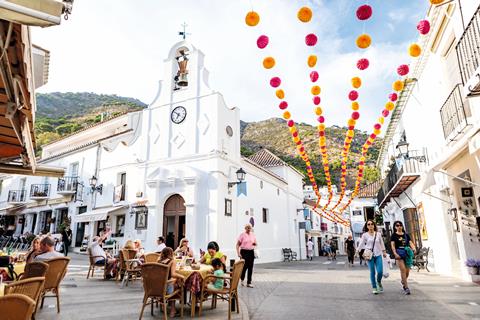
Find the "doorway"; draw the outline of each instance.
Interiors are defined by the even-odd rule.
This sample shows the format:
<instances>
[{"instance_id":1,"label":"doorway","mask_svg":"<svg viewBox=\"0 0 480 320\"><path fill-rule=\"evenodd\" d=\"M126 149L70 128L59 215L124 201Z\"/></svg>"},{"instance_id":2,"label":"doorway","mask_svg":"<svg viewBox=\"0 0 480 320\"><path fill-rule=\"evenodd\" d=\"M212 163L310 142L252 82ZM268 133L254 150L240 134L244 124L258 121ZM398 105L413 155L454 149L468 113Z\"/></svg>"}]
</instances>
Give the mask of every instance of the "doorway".
<instances>
[{"instance_id":1,"label":"doorway","mask_svg":"<svg viewBox=\"0 0 480 320\"><path fill-rule=\"evenodd\" d=\"M184 198L177 194L168 198L164 206L163 231L163 235L166 241L166 246L173 248L177 248L180 240L185 237L186 231L186 209L184 203L185 203Z\"/></svg>"}]
</instances>

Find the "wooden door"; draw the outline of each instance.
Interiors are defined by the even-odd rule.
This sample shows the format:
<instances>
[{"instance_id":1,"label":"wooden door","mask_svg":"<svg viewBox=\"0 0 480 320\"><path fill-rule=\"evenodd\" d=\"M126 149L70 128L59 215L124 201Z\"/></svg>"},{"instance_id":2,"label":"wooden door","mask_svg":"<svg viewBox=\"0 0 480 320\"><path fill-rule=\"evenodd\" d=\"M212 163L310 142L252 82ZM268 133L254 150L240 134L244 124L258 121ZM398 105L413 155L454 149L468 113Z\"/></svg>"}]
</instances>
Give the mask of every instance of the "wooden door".
<instances>
[{"instance_id":1,"label":"wooden door","mask_svg":"<svg viewBox=\"0 0 480 320\"><path fill-rule=\"evenodd\" d=\"M177 248L180 240L185 237L186 231L186 221L185 217L186 213L185 203L184 198L177 194L168 198L164 206L163 231L163 235L166 241L166 245L174 249Z\"/></svg>"}]
</instances>

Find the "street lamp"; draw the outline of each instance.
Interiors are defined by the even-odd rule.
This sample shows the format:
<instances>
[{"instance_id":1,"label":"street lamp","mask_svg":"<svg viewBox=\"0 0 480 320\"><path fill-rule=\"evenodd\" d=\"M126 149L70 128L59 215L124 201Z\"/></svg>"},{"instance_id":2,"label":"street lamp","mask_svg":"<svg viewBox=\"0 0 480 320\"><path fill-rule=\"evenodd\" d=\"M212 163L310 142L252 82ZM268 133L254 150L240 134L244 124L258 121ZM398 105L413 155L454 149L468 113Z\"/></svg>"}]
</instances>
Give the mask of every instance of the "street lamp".
<instances>
[{"instance_id":1,"label":"street lamp","mask_svg":"<svg viewBox=\"0 0 480 320\"><path fill-rule=\"evenodd\" d=\"M236 171L237 180L239 181L235 182L228 182L228 189L229 189L235 185L242 183L245 179L246 173L241 167L240 169Z\"/></svg>"},{"instance_id":2,"label":"street lamp","mask_svg":"<svg viewBox=\"0 0 480 320\"><path fill-rule=\"evenodd\" d=\"M411 159L420 161L421 162L426 162L426 157L425 155L415 156L410 156L409 153L409 144L407 141L403 140L397 144L396 149L398 150L399 156L405 159L406 160L411 160Z\"/></svg>"},{"instance_id":3,"label":"street lamp","mask_svg":"<svg viewBox=\"0 0 480 320\"><path fill-rule=\"evenodd\" d=\"M94 174L89 180L89 184L91 188L91 193L98 192L101 194L102 194L103 186L103 184L101 184L97 186L97 179Z\"/></svg>"},{"instance_id":4,"label":"street lamp","mask_svg":"<svg viewBox=\"0 0 480 320\"><path fill-rule=\"evenodd\" d=\"M308 206L307 202L305 201L307 200L303 200L302 204L302 208L300 209L296 209L297 211L297 215L299 211L300 212L301 212L305 210Z\"/></svg>"}]
</instances>

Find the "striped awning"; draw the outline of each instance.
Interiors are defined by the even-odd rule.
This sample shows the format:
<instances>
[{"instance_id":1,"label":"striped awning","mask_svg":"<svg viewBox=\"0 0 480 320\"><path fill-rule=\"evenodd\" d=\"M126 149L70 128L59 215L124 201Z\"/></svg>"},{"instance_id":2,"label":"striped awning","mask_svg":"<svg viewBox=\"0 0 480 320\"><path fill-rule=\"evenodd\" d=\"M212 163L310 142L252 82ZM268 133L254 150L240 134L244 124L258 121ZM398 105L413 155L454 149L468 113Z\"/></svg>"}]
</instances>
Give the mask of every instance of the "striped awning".
<instances>
[{"instance_id":1,"label":"striped awning","mask_svg":"<svg viewBox=\"0 0 480 320\"><path fill-rule=\"evenodd\" d=\"M98 209L93 210L85 212L85 213L74 216L73 217L73 221L77 223L84 222L89 222L106 220L109 214L119 210L123 209L128 206L118 206L116 207L109 207Z\"/></svg>"}]
</instances>

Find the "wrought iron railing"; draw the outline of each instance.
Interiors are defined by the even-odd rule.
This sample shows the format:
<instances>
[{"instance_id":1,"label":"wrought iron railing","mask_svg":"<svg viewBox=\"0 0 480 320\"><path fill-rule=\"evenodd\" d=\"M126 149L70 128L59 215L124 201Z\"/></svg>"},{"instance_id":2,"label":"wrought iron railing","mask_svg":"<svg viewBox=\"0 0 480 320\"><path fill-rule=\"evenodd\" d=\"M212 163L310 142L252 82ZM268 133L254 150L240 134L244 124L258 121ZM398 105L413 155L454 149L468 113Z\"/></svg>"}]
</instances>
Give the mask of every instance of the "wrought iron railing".
<instances>
[{"instance_id":1,"label":"wrought iron railing","mask_svg":"<svg viewBox=\"0 0 480 320\"><path fill-rule=\"evenodd\" d=\"M480 7L479 7L466 28L456 47L457 57L460 69L463 84L464 86L475 73L480 64Z\"/></svg>"},{"instance_id":2,"label":"wrought iron railing","mask_svg":"<svg viewBox=\"0 0 480 320\"><path fill-rule=\"evenodd\" d=\"M10 190L8 194L8 202L25 202L26 200L26 190Z\"/></svg>"},{"instance_id":3,"label":"wrought iron railing","mask_svg":"<svg viewBox=\"0 0 480 320\"><path fill-rule=\"evenodd\" d=\"M78 183L78 179L77 175L72 177L66 177L58 178L57 191L58 192L76 192L77 190Z\"/></svg>"},{"instance_id":4,"label":"wrought iron railing","mask_svg":"<svg viewBox=\"0 0 480 320\"><path fill-rule=\"evenodd\" d=\"M48 197L50 193L51 185L49 184L33 184L31 185L30 194L30 198L41 197Z\"/></svg>"},{"instance_id":5,"label":"wrought iron railing","mask_svg":"<svg viewBox=\"0 0 480 320\"><path fill-rule=\"evenodd\" d=\"M461 85L457 84L452 91L444 103L440 110L442 125L445 139L451 135L452 133L452 137L452 138L462 131L468 124L464 101L462 97L461 89ZM453 132L457 132L453 136Z\"/></svg>"}]
</instances>

